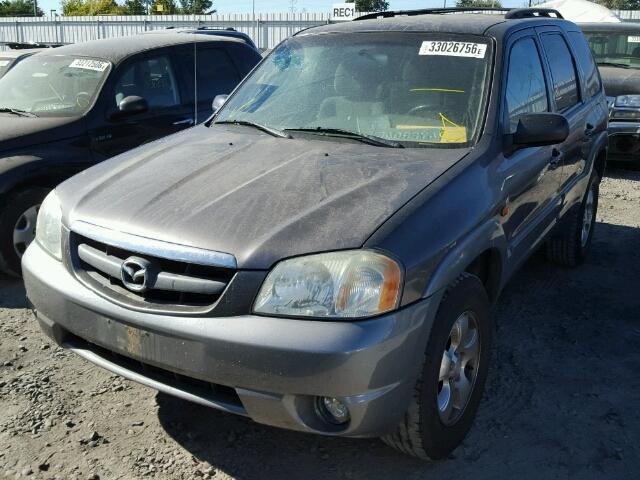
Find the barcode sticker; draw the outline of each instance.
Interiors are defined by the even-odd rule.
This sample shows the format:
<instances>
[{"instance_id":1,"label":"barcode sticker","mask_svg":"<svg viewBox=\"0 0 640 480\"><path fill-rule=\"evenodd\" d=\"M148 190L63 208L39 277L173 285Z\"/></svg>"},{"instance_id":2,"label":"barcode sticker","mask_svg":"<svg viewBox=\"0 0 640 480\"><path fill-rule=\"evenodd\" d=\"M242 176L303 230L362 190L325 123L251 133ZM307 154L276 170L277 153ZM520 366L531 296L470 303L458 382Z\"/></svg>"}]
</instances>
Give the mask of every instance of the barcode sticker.
<instances>
[{"instance_id":1,"label":"barcode sticker","mask_svg":"<svg viewBox=\"0 0 640 480\"><path fill-rule=\"evenodd\" d=\"M0 67L5 67L9 65L10 61L8 60L0 60Z\"/></svg>"},{"instance_id":2,"label":"barcode sticker","mask_svg":"<svg viewBox=\"0 0 640 480\"><path fill-rule=\"evenodd\" d=\"M628 36L628 43L640 43L640 36Z\"/></svg>"},{"instance_id":3,"label":"barcode sticker","mask_svg":"<svg viewBox=\"0 0 640 480\"><path fill-rule=\"evenodd\" d=\"M418 55L429 55L452 56L461 57L484 58L486 53L487 45L480 43L449 41L423 41Z\"/></svg>"},{"instance_id":4,"label":"barcode sticker","mask_svg":"<svg viewBox=\"0 0 640 480\"><path fill-rule=\"evenodd\" d=\"M103 72L109 67L109 63L97 60L85 59L74 59L72 63L68 66L71 68L77 68L96 71Z\"/></svg>"}]
</instances>

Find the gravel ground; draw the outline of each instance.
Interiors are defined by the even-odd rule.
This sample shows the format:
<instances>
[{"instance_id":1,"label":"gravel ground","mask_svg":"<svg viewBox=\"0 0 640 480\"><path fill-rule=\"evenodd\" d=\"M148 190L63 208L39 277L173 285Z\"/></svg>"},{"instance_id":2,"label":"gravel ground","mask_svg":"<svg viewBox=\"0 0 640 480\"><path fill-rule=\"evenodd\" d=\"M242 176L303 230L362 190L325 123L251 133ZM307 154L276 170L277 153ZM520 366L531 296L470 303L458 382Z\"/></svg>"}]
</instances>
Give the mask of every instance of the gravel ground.
<instances>
[{"instance_id":1,"label":"gravel ground","mask_svg":"<svg viewBox=\"0 0 640 480\"><path fill-rule=\"evenodd\" d=\"M376 440L333 439L278 430L163 395L114 376L52 345L39 331L25 304L24 291L19 282L0 277L0 478L120 479L148 478L177 479L197 478L234 479L272 478L403 479L451 479L473 475L477 479L640 479L640 277L640 173L614 169L602 183L600 208L592 252L586 264L573 271L555 268L539 257L529 261L504 292L495 310L497 331L492 369L478 417L464 444L447 460L431 465L400 455Z\"/></svg>"}]
</instances>

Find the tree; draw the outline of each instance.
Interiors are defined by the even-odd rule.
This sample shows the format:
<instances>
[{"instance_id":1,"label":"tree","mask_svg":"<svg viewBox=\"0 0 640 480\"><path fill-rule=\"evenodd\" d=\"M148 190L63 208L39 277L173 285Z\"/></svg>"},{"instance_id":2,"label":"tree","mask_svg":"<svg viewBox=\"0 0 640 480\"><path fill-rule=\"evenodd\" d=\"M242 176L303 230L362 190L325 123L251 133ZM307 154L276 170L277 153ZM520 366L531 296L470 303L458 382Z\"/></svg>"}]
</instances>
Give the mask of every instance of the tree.
<instances>
[{"instance_id":1,"label":"tree","mask_svg":"<svg viewBox=\"0 0 640 480\"><path fill-rule=\"evenodd\" d=\"M347 4L348 3L355 3L356 11L363 12L376 12L387 11L389 7L389 2L385 0L348 0Z\"/></svg>"},{"instance_id":2,"label":"tree","mask_svg":"<svg viewBox=\"0 0 640 480\"><path fill-rule=\"evenodd\" d=\"M502 4L501 4L500 0L457 0L456 7L463 8L502 8Z\"/></svg>"},{"instance_id":3,"label":"tree","mask_svg":"<svg viewBox=\"0 0 640 480\"><path fill-rule=\"evenodd\" d=\"M610 9L631 10L636 10L640 8L640 0L597 0L595 3L602 5Z\"/></svg>"},{"instance_id":4,"label":"tree","mask_svg":"<svg viewBox=\"0 0 640 480\"><path fill-rule=\"evenodd\" d=\"M188 14L203 14L210 13L212 5L212 0L179 0L180 6L179 13Z\"/></svg>"},{"instance_id":5,"label":"tree","mask_svg":"<svg viewBox=\"0 0 640 480\"><path fill-rule=\"evenodd\" d=\"M68 16L87 16L110 15L120 15L124 13L124 9L115 2L115 0L62 0L62 7L63 15Z\"/></svg>"},{"instance_id":6,"label":"tree","mask_svg":"<svg viewBox=\"0 0 640 480\"><path fill-rule=\"evenodd\" d=\"M147 12L147 3L140 0L125 0L125 1L122 7L123 9L123 14L128 15L145 15Z\"/></svg>"},{"instance_id":7,"label":"tree","mask_svg":"<svg viewBox=\"0 0 640 480\"><path fill-rule=\"evenodd\" d=\"M0 17L27 16L34 16L34 0L8 0L4 1L0 1ZM43 16L43 11L36 5L35 12L35 16Z\"/></svg>"}]
</instances>

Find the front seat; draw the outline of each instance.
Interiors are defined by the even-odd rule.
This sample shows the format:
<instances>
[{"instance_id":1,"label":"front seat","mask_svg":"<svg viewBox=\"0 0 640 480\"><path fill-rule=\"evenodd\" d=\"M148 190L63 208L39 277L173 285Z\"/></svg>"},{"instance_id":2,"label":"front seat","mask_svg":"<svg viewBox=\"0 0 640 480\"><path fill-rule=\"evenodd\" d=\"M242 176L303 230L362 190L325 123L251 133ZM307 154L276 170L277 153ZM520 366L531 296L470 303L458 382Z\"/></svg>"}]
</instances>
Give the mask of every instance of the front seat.
<instances>
[{"instance_id":1,"label":"front seat","mask_svg":"<svg viewBox=\"0 0 640 480\"><path fill-rule=\"evenodd\" d=\"M376 125L383 127L389 127L389 122L383 116L383 104L376 98L382 78L382 70L379 64L373 59L365 55L361 55L355 60L345 61L339 64L335 72L333 85L336 95L328 98L322 102L319 110L318 119L319 126L346 129L354 131L375 130Z\"/></svg>"}]
</instances>

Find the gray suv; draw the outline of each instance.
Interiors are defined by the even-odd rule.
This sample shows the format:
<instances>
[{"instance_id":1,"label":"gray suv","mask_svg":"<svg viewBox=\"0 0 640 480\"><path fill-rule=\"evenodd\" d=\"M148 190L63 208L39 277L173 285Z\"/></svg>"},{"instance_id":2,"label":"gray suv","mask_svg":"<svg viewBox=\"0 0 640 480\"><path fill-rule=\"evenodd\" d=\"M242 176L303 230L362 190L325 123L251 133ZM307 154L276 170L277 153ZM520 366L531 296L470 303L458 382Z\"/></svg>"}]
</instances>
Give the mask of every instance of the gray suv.
<instances>
[{"instance_id":1,"label":"gray suv","mask_svg":"<svg viewBox=\"0 0 640 480\"><path fill-rule=\"evenodd\" d=\"M553 11L533 9L470 15L447 9L405 12L309 29L280 44L243 82L205 125L159 140L84 171L55 189L40 208L37 236L22 260L27 293L42 329L59 344L101 367L169 394L275 426L319 434L356 437L379 436L399 450L423 458L444 458L461 442L472 423L487 377L493 327L489 308L526 257L544 245L551 261L574 267L584 259L591 243L606 152L607 105L595 64L580 30Z\"/></svg>"}]
</instances>

